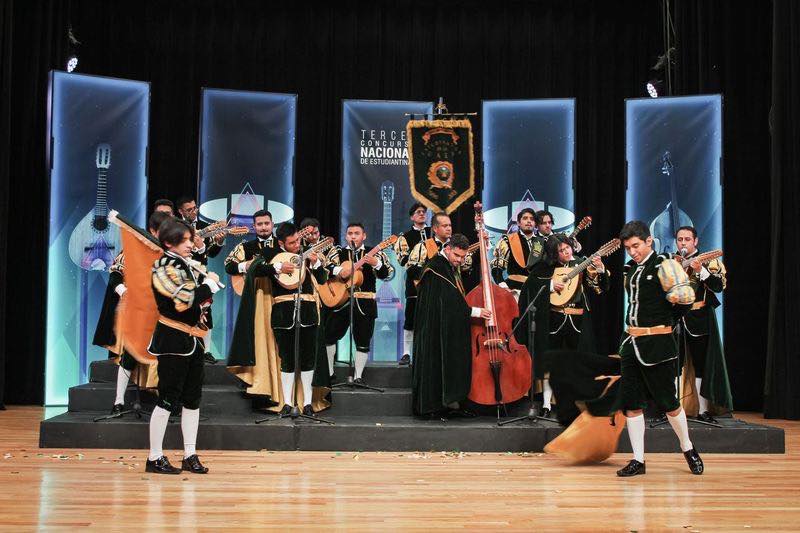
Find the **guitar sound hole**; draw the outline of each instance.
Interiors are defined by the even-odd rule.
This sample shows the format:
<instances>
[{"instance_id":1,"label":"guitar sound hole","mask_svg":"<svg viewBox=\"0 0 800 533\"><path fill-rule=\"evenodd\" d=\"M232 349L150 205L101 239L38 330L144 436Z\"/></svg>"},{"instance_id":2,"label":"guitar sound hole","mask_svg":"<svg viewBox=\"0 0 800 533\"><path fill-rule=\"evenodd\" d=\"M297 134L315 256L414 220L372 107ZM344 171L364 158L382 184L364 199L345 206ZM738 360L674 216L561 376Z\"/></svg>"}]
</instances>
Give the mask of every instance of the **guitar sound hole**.
<instances>
[{"instance_id":1,"label":"guitar sound hole","mask_svg":"<svg viewBox=\"0 0 800 533\"><path fill-rule=\"evenodd\" d=\"M95 217L93 222L93 226L95 230L102 232L106 231L108 227L108 222L107 218L103 217Z\"/></svg>"}]
</instances>

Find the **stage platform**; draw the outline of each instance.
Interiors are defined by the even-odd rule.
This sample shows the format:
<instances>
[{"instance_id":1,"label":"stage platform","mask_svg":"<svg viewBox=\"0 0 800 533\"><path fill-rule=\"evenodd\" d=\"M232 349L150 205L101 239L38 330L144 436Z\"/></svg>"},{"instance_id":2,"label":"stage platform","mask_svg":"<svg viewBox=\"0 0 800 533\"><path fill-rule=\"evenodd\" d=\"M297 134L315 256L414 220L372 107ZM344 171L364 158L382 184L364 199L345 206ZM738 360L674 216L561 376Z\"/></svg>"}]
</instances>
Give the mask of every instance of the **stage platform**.
<instances>
[{"instance_id":1,"label":"stage platform","mask_svg":"<svg viewBox=\"0 0 800 533\"><path fill-rule=\"evenodd\" d=\"M201 412L203 417L197 443L199 449L216 450L395 451L532 452L538 452L564 429L556 423L545 421L537 423L523 422L498 428L494 409L486 409L483 416L472 419L422 419L411 416L411 370L391 364L374 364L367 367L363 376L371 386L384 388L384 392L338 389L332 392L333 406L319 415L333 421L334 425L287 419L255 424L255 420L269 416L262 411L253 409L252 400L243 395L243 386L226 369L222 363L207 365ZM137 419L134 415L97 422L92 419L107 413L113 405L117 366L109 361L91 363L90 383L70 388L68 412L43 421L40 426L40 446L47 448L148 448L148 418ZM702 453L785 453L784 429L745 422L734 417L720 418L721 429L690 423L692 441ZM678 443L669 424L646 431L646 451L651 452L678 452ZM180 419L173 419L165 438L165 448L181 448ZM528 413L528 401L524 400L508 407L508 416ZM152 394L142 394L144 408L149 411L156 401ZM620 440L620 452L630 451L628 439L624 434ZM335 370L339 379L343 381L348 369L342 365ZM125 403L132 403L134 391L129 387Z\"/></svg>"}]
</instances>

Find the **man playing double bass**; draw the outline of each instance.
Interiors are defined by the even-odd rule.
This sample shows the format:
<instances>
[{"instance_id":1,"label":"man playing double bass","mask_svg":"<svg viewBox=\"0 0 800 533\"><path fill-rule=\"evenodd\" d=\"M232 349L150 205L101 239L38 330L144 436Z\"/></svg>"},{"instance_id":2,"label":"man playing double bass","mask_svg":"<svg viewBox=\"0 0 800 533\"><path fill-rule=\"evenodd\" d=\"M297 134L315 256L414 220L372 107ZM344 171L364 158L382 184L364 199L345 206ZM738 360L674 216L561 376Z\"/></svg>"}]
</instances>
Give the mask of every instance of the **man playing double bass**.
<instances>
[{"instance_id":1,"label":"man playing double bass","mask_svg":"<svg viewBox=\"0 0 800 533\"><path fill-rule=\"evenodd\" d=\"M419 277L415 332L413 350L416 359L412 369L412 401L414 415L430 415L444 412L457 416L475 416L471 412L461 408L461 402L466 399L471 387L472 353L470 342L470 317L490 318L492 313L488 309L470 307L466 302L459 269L463 265L469 246L467 238L460 234L455 234L439 253L426 262Z\"/></svg>"}]
</instances>

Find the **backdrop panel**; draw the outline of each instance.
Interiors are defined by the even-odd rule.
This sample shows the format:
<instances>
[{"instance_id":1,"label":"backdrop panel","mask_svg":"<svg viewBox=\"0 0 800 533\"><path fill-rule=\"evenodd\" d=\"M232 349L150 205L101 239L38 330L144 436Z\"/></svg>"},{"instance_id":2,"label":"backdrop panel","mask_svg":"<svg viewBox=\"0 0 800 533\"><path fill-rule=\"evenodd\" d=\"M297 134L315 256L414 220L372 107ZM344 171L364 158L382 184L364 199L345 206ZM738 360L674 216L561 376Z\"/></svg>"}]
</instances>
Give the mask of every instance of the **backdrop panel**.
<instances>
[{"instance_id":1,"label":"backdrop panel","mask_svg":"<svg viewBox=\"0 0 800 533\"><path fill-rule=\"evenodd\" d=\"M50 405L66 404L68 388L86 381L89 362L108 357L105 350L91 345L91 338L98 319L108 278L107 270L121 249L118 227L108 223L106 216L110 208L116 209L142 227L145 222L150 83L65 73L55 71L50 74L48 135L50 180L45 404Z\"/></svg>"},{"instance_id":2,"label":"backdrop panel","mask_svg":"<svg viewBox=\"0 0 800 533\"><path fill-rule=\"evenodd\" d=\"M554 215L554 231L569 231L573 226L575 217L574 212L573 176L575 145L574 127L575 119L575 99L543 99L539 100L484 100L482 104L483 122L483 144L482 155L484 173L483 200L487 226L494 237L516 227L516 215L522 208L547 209Z\"/></svg>"},{"instance_id":3,"label":"backdrop panel","mask_svg":"<svg viewBox=\"0 0 800 533\"><path fill-rule=\"evenodd\" d=\"M342 110L342 181L341 238L343 243L347 224L355 220L364 224L369 245L374 245L391 235L405 232L410 226L408 211L413 202L409 184L406 127L408 120L404 113L424 114L432 112L432 102L423 102L344 100ZM387 252L395 271L394 276L388 281L377 283L378 311L370 358L377 361L396 361L402 354L402 332L404 317L404 273L392 251ZM347 335L339 344L338 360L346 360L349 356L349 339Z\"/></svg>"},{"instance_id":4,"label":"backdrop panel","mask_svg":"<svg viewBox=\"0 0 800 533\"><path fill-rule=\"evenodd\" d=\"M201 220L212 221L229 219L231 225L248 225L252 233L244 238L255 238L252 226L252 214L263 207L270 211L276 224L293 218L294 189L293 191L297 95L203 88L201 111L198 200ZM213 315L213 327L209 349L216 357L225 357L240 301L229 282L227 288L214 296ZM209 261L209 269L224 276L224 259L241 238L228 237L220 254Z\"/></svg>"},{"instance_id":5,"label":"backdrop panel","mask_svg":"<svg viewBox=\"0 0 800 533\"><path fill-rule=\"evenodd\" d=\"M684 97L635 99L626 100L626 146L627 172L626 220L642 220L648 224L654 239L654 248L659 252L675 252L675 226L692 225L698 231L699 249L703 251L722 247L722 187L721 183L722 131L722 97L718 95ZM722 322L722 305L717 310L717 320Z\"/></svg>"}]
</instances>

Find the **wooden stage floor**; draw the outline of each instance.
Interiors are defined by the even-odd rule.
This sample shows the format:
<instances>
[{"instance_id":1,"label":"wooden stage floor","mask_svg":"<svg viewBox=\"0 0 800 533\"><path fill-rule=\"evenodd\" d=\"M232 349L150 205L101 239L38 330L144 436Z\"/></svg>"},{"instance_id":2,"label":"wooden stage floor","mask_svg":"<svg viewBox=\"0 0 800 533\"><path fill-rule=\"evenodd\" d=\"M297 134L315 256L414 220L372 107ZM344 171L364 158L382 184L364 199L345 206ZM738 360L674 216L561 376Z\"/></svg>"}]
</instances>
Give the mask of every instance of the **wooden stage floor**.
<instances>
[{"instance_id":1,"label":"wooden stage floor","mask_svg":"<svg viewBox=\"0 0 800 533\"><path fill-rule=\"evenodd\" d=\"M11 407L0 414L0 529L9 531L94 529L146 531L161 528L236 530L270 528L374 530L517 530L640 531L645 530L716 531L759 531L800 530L800 422L767 421L786 430L786 455L704 454L706 474L692 477L680 454L647 454L648 474L632 479L618 479L613 472L627 461L627 455L617 454L604 464L587 467L567 467L556 458L542 454L373 452L369 453L234 451L199 453L212 472L208 475L159 476L143 473L146 455L142 450L38 449L38 429L45 410L40 407ZM736 414L747 421L765 423L760 414ZM170 459L179 462L179 452L169 453Z\"/></svg>"}]
</instances>

